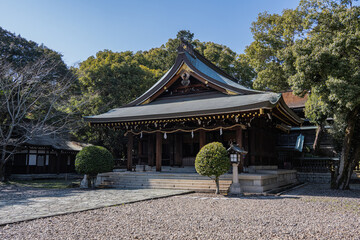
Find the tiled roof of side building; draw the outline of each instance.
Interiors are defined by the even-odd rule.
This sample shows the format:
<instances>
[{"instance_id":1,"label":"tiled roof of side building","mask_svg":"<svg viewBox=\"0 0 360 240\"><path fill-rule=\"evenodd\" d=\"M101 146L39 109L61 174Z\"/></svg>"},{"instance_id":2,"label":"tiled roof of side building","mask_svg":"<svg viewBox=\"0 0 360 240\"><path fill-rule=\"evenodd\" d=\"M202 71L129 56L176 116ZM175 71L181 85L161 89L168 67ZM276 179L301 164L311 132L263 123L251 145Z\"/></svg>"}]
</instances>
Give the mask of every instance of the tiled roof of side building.
<instances>
[{"instance_id":1,"label":"tiled roof of side building","mask_svg":"<svg viewBox=\"0 0 360 240\"><path fill-rule=\"evenodd\" d=\"M304 97L301 97L294 95L292 91L287 91L289 92L283 92L282 95L285 102L289 107L290 108L304 108L305 106L305 104L308 98L308 93L306 93Z\"/></svg>"},{"instance_id":2,"label":"tiled roof of side building","mask_svg":"<svg viewBox=\"0 0 360 240\"><path fill-rule=\"evenodd\" d=\"M48 146L58 150L76 151L80 151L84 147L92 145L90 144L77 142L64 139L61 137L54 137L47 135L43 135L45 136L37 136L30 139L25 142L25 145L46 146Z\"/></svg>"}]
</instances>

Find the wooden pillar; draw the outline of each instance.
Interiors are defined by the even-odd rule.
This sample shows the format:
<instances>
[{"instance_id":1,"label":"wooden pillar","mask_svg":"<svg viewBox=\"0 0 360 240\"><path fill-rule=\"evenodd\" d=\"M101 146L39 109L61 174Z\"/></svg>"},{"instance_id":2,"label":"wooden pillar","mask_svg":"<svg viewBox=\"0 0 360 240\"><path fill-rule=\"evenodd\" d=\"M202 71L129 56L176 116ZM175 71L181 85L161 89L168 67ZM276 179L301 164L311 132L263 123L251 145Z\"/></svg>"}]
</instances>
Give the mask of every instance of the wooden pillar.
<instances>
[{"instance_id":1,"label":"wooden pillar","mask_svg":"<svg viewBox=\"0 0 360 240\"><path fill-rule=\"evenodd\" d=\"M168 137L169 150L170 154L170 166L174 166L175 164L174 157L175 159L174 154L175 156L174 152L175 148L174 143L174 138L175 138L174 134L169 134Z\"/></svg>"},{"instance_id":2,"label":"wooden pillar","mask_svg":"<svg viewBox=\"0 0 360 240\"><path fill-rule=\"evenodd\" d=\"M149 135L148 138L148 165L150 166L154 166L154 139L153 135Z\"/></svg>"},{"instance_id":3,"label":"wooden pillar","mask_svg":"<svg viewBox=\"0 0 360 240\"><path fill-rule=\"evenodd\" d=\"M237 143L240 148L243 147L243 131L241 127L238 127L236 130L236 145Z\"/></svg>"},{"instance_id":4,"label":"wooden pillar","mask_svg":"<svg viewBox=\"0 0 360 240\"><path fill-rule=\"evenodd\" d=\"M35 173L41 173L40 168L39 166L38 168L38 160L39 154L38 153L39 149L37 147L36 150L36 162L35 169Z\"/></svg>"},{"instance_id":5,"label":"wooden pillar","mask_svg":"<svg viewBox=\"0 0 360 240\"><path fill-rule=\"evenodd\" d=\"M199 130L199 151L205 144L206 146L206 132L203 130Z\"/></svg>"},{"instance_id":6,"label":"wooden pillar","mask_svg":"<svg viewBox=\"0 0 360 240\"><path fill-rule=\"evenodd\" d=\"M30 152L29 147L27 147L27 151L26 162L26 173L29 174L30 172L29 160L30 156Z\"/></svg>"},{"instance_id":7,"label":"wooden pillar","mask_svg":"<svg viewBox=\"0 0 360 240\"><path fill-rule=\"evenodd\" d=\"M61 173L60 172L60 166L61 156L61 152L59 151L58 150L56 154L57 168L57 174Z\"/></svg>"},{"instance_id":8,"label":"wooden pillar","mask_svg":"<svg viewBox=\"0 0 360 240\"><path fill-rule=\"evenodd\" d=\"M70 157L69 153L67 153L66 158L65 169L65 173L68 173L68 165L69 157ZM65 176L67 176L66 174Z\"/></svg>"},{"instance_id":9,"label":"wooden pillar","mask_svg":"<svg viewBox=\"0 0 360 240\"><path fill-rule=\"evenodd\" d=\"M182 137L181 133L177 133L176 135L175 133L175 150L174 148L175 156L175 165L180 166L182 166Z\"/></svg>"},{"instance_id":10,"label":"wooden pillar","mask_svg":"<svg viewBox=\"0 0 360 240\"><path fill-rule=\"evenodd\" d=\"M162 157L162 134L159 132L157 132L156 135L156 171L161 171Z\"/></svg>"},{"instance_id":11,"label":"wooden pillar","mask_svg":"<svg viewBox=\"0 0 360 240\"><path fill-rule=\"evenodd\" d=\"M141 138L139 138L138 143L138 164L141 165L141 157L143 153L142 152L142 142Z\"/></svg>"},{"instance_id":12,"label":"wooden pillar","mask_svg":"<svg viewBox=\"0 0 360 240\"><path fill-rule=\"evenodd\" d=\"M56 153L52 155L51 161L52 167L51 166L52 172L52 173L56 173L56 169L57 157L57 153L55 152ZM50 161L50 156L49 158L49 163Z\"/></svg>"},{"instance_id":13,"label":"wooden pillar","mask_svg":"<svg viewBox=\"0 0 360 240\"><path fill-rule=\"evenodd\" d=\"M49 169L49 165L46 165L46 161L48 154L48 150L46 147L45 149L44 164L45 171L46 173L50 173Z\"/></svg>"},{"instance_id":14,"label":"wooden pillar","mask_svg":"<svg viewBox=\"0 0 360 240\"><path fill-rule=\"evenodd\" d=\"M251 144L250 147L251 155L250 153L251 157L251 160L250 165L255 165L256 161L257 150L255 138L255 130L253 127L250 131L251 134L250 139Z\"/></svg>"},{"instance_id":15,"label":"wooden pillar","mask_svg":"<svg viewBox=\"0 0 360 240\"><path fill-rule=\"evenodd\" d=\"M260 146L264 146L264 147L259 148L258 150L260 157L259 155L259 159L260 165L264 165L263 159L264 151L265 144L264 145L263 138L264 140L263 134L264 132L262 127L258 129L258 143Z\"/></svg>"},{"instance_id":16,"label":"wooden pillar","mask_svg":"<svg viewBox=\"0 0 360 240\"><path fill-rule=\"evenodd\" d=\"M243 148L243 129L241 127L237 127L239 128L236 128L236 144L241 148ZM238 166L239 169L237 169L241 172L243 172L244 162L244 160L242 156L240 154L240 164Z\"/></svg>"},{"instance_id":17,"label":"wooden pillar","mask_svg":"<svg viewBox=\"0 0 360 240\"><path fill-rule=\"evenodd\" d=\"M132 152L133 148L133 135L132 133L128 133L128 137L127 152L127 169L128 171L132 171L132 160L133 156Z\"/></svg>"}]
</instances>

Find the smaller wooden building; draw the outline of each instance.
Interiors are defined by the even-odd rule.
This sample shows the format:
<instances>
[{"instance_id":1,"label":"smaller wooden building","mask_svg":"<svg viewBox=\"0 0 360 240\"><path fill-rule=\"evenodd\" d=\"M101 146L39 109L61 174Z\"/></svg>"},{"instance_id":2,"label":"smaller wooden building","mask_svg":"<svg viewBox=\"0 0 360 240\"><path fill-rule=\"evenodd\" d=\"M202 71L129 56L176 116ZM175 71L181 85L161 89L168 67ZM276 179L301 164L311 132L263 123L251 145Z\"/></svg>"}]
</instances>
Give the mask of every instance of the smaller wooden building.
<instances>
[{"instance_id":1,"label":"smaller wooden building","mask_svg":"<svg viewBox=\"0 0 360 240\"><path fill-rule=\"evenodd\" d=\"M63 173L70 173L75 172L75 156L86 144L81 143L64 139L60 137L46 136L39 136L33 138L22 145L13 157L7 164L6 169L8 175L13 174L39 174L52 173L56 174Z\"/></svg>"},{"instance_id":2,"label":"smaller wooden building","mask_svg":"<svg viewBox=\"0 0 360 240\"><path fill-rule=\"evenodd\" d=\"M287 168L294 168L299 172L329 173L329 170L332 165L338 161L338 155L335 150L333 140L327 130L331 128L332 119L327 119L326 124L322 133L319 138L319 150L314 153L313 146L316 138L316 134L318 127L305 118L305 114L304 111L306 102L309 96L308 92L304 97L300 97L293 94L292 91L281 93L287 105L300 117L304 118L304 122L302 126L293 126L288 133L282 133L277 135L277 146L279 157L285 164ZM295 147L297 139L300 134L304 136L304 142L302 151L295 150Z\"/></svg>"}]
</instances>

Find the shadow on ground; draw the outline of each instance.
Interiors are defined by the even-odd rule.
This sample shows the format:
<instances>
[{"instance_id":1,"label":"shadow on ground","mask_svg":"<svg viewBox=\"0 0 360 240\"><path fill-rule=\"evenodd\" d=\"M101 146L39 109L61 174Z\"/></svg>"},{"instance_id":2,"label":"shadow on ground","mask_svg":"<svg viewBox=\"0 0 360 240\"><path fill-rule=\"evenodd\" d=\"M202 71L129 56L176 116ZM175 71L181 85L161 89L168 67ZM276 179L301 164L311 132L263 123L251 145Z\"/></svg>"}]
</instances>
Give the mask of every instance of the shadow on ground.
<instances>
[{"instance_id":1,"label":"shadow on ground","mask_svg":"<svg viewBox=\"0 0 360 240\"><path fill-rule=\"evenodd\" d=\"M309 183L304 186L301 187L293 190L291 190L285 193L281 196L302 196L323 197L332 197L351 198L360 198L360 185L355 185L355 184L350 186L351 190L338 190L330 189L330 184L313 184Z\"/></svg>"},{"instance_id":2,"label":"shadow on ground","mask_svg":"<svg viewBox=\"0 0 360 240\"><path fill-rule=\"evenodd\" d=\"M19 186L15 184L2 184L0 187L0 209L5 206L10 205L25 205L29 204L34 201L34 199L54 197L62 197L71 196L79 193L80 192L87 191L89 190L77 188L59 189L55 189L39 188L31 187Z\"/></svg>"}]
</instances>

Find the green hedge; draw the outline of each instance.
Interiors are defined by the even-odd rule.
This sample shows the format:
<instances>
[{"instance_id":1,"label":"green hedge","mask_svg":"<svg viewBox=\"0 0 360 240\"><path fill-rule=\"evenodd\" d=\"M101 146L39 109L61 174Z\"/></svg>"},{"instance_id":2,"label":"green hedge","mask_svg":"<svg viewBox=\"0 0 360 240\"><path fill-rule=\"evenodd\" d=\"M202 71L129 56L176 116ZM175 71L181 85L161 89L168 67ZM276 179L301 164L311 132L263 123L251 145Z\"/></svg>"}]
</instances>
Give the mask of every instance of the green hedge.
<instances>
[{"instance_id":1,"label":"green hedge","mask_svg":"<svg viewBox=\"0 0 360 240\"><path fill-rule=\"evenodd\" d=\"M112 154L105 148L100 146L89 146L82 149L76 156L75 164L75 168L78 173L92 175L96 175L99 173L113 171L114 161Z\"/></svg>"}]
</instances>

